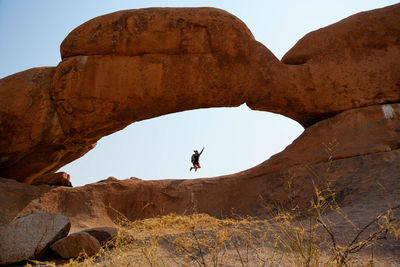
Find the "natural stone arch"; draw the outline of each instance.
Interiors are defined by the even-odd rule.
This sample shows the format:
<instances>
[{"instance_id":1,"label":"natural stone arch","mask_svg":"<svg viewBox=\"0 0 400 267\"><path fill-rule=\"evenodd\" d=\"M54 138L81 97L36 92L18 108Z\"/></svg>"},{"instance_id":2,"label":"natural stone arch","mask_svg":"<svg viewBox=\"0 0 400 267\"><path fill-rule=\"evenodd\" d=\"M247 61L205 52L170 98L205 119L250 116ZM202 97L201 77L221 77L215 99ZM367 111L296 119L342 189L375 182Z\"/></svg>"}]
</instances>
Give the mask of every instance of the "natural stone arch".
<instances>
[{"instance_id":1,"label":"natural stone arch","mask_svg":"<svg viewBox=\"0 0 400 267\"><path fill-rule=\"evenodd\" d=\"M121 129L133 122L169 113L198 108L237 106L245 102L252 109L271 111L287 116L307 126L349 109L383 103L397 102L400 98L398 87L399 67L399 4L375 12L373 16L362 13L306 36L308 40L325 40L323 36L327 35L333 37L325 44L327 53L311 53L306 56L307 60L297 60L296 53L303 55L303 43L299 42L299 53L296 45L285 58L284 62L303 65L287 65L282 63L265 47L256 41L247 28L239 19L224 11L212 8L157 8L121 11L98 17L82 25L69 34L61 46L62 62L55 68L33 69L4 78L0 82L1 94L6 96L2 112L2 126L18 135L3 133L0 175L29 183L42 174L52 172L86 153L99 138ZM374 25L385 32L385 38L377 38L371 33L363 32L365 39L352 39L347 45L355 45L350 53L343 53L343 47L332 47L336 34L346 39L356 29L360 29L360 25ZM20 105L7 100L21 95L24 91L33 92L25 96L26 101L35 101L40 96L40 106L35 109L34 105ZM351 69L351 75L340 76L344 69ZM340 68L334 68L340 56ZM373 38L373 45L363 42ZM363 66L359 72L355 67L359 64ZM29 118L20 120L27 113ZM16 95L11 92L18 88ZM40 126L36 121L44 121Z\"/></svg>"},{"instance_id":2,"label":"natural stone arch","mask_svg":"<svg viewBox=\"0 0 400 267\"><path fill-rule=\"evenodd\" d=\"M304 128L294 120L274 113L251 110L244 104L239 107L198 109L170 114L130 124L122 130L101 138L97 143L96 147L82 157L64 166L57 172L69 173L73 186L80 186L110 177L121 179L128 178L133 176L145 180L176 179L192 179L204 177L213 177L236 173L254 167L273 155L280 152L303 132ZM200 172L188 171L191 166L190 157L194 149L200 149L205 146L205 156L201 158L202 168ZM99 162L106 162L105 166L99 166Z\"/></svg>"}]
</instances>

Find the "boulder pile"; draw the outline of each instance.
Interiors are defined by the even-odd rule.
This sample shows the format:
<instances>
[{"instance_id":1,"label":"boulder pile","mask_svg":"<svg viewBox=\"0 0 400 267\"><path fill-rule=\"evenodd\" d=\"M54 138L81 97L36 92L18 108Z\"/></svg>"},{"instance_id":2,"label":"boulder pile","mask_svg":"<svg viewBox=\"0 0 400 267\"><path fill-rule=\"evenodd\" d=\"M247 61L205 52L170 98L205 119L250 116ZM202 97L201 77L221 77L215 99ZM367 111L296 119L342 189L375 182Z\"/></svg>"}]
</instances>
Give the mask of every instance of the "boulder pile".
<instances>
[{"instance_id":1,"label":"boulder pile","mask_svg":"<svg viewBox=\"0 0 400 267\"><path fill-rule=\"evenodd\" d=\"M7 264L19 262L26 260L47 257L51 250L61 257L66 259L78 257L81 253L85 253L89 256L95 255L106 242L113 239L117 234L117 229L112 227L103 227L90 229L80 232L68 235L71 225L67 217L59 214L42 212L30 214L22 216L7 224L0 227L0 264Z\"/></svg>"}]
</instances>

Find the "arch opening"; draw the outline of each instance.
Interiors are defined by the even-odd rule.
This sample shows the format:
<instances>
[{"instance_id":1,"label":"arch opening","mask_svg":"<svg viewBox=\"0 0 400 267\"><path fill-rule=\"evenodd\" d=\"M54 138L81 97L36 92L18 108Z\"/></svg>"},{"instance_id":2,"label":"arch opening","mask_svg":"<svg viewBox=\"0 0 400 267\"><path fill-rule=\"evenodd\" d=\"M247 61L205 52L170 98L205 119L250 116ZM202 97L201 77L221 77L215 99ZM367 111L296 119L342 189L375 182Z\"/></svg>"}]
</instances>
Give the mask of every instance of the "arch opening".
<instances>
[{"instance_id":1,"label":"arch opening","mask_svg":"<svg viewBox=\"0 0 400 267\"><path fill-rule=\"evenodd\" d=\"M111 177L122 179L134 177L146 180L203 178L212 177L236 173L253 167L263 162L273 155L280 152L303 132L303 127L295 121L281 115L268 112L251 110L244 104L235 108L213 108L193 110L170 114L134 123L122 130L102 138L95 148L82 157L70 163L59 170L70 173L73 186L79 186ZM194 149L200 149L205 146L204 154L200 158L201 168L197 172L189 171L191 165L190 158Z\"/></svg>"}]
</instances>

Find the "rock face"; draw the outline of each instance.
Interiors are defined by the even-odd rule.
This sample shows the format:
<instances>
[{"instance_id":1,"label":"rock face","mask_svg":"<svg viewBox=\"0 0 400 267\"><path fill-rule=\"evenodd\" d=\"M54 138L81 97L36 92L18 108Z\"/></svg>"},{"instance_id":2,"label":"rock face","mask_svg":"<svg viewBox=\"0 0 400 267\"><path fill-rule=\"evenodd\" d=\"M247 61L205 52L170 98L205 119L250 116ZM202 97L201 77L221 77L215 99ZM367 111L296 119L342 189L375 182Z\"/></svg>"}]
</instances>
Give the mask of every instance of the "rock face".
<instances>
[{"instance_id":1,"label":"rock face","mask_svg":"<svg viewBox=\"0 0 400 267\"><path fill-rule=\"evenodd\" d=\"M0 176L30 183L38 177L53 172L89 151L98 139L125 127L133 122L179 111L208 107L237 106L245 102L250 108L278 113L292 118L305 126L309 126L347 110L379 104L396 103L400 101L400 47L399 43L400 21L400 4L358 14L305 36L280 62L266 47L256 41L249 30L239 19L224 11L212 8L154 8L122 11L98 17L83 24L68 35L61 45L62 61L56 68L38 68L15 74L0 80Z\"/></svg>"},{"instance_id":2,"label":"rock face","mask_svg":"<svg viewBox=\"0 0 400 267\"><path fill-rule=\"evenodd\" d=\"M358 107L378 104L399 102L400 86L400 4L357 14L329 26L310 33L301 39L282 59L282 63L302 66L308 73L313 85L307 89L312 91L330 107L325 106L325 112L334 114L338 112ZM304 99L303 104L308 105L313 105L320 110L314 99Z\"/></svg>"},{"instance_id":3,"label":"rock face","mask_svg":"<svg viewBox=\"0 0 400 267\"><path fill-rule=\"evenodd\" d=\"M58 140L62 139L63 135L54 106L49 97L52 78L55 72L55 68L38 68L32 69L9 76L0 80L0 121L1 125L0 136L0 172L2 177L12 177L20 181L27 180L31 180L31 175L39 175L49 170L60 155L54 152ZM21 173L21 166L30 171Z\"/></svg>"},{"instance_id":4,"label":"rock face","mask_svg":"<svg viewBox=\"0 0 400 267\"><path fill-rule=\"evenodd\" d=\"M51 249L55 252L60 256L66 259L79 257L80 253L85 252L88 256L92 256L96 254L100 249L100 244L96 238L85 232L81 232L79 233L75 233L61 239L51 245Z\"/></svg>"},{"instance_id":5,"label":"rock face","mask_svg":"<svg viewBox=\"0 0 400 267\"><path fill-rule=\"evenodd\" d=\"M58 239L62 238L67 235L70 229L71 225L67 217L57 214L43 213L27 214L19 218L9 224L0 227L0 264L5 264L17 262L28 259L40 257L50 245Z\"/></svg>"},{"instance_id":6,"label":"rock face","mask_svg":"<svg viewBox=\"0 0 400 267\"><path fill-rule=\"evenodd\" d=\"M51 186L46 185L40 186L36 186L34 191L30 188L34 188L24 183L21 183L14 180L1 178L0 181L0 186L1 190L0 197L1 208L0 217L0 225L4 225L12 222L16 218L20 216L19 212L25 207L34 199L39 198L39 197L52 189Z\"/></svg>"},{"instance_id":7,"label":"rock face","mask_svg":"<svg viewBox=\"0 0 400 267\"><path fill-rule=\"evenodd\" d=\"M88 144L81 140L72 139L63 133L54 104L51 100L50 93L52 86L52 79L56 69L52 67L50 68L37 68L31 69L0 79L0 176L12 178L19 181L23 181L29 183L39 176L56 170L81 155L81 156L94 147L92 144Z\"/></svg>"},{"instance_id":8,"label":"rock face","mask_svg":"<svg viewBox=\"0 0 400 267\"><path fill-rule=\"evenodd\" d=\"M253 170L272 172L281 170L292 166L301 165L308 165L323 162L329 162L338 159L349 158L364 155L395 150L400 149L400 104L388 104L384 105L378 105L345 111L332 118L321 121L308 128L290 145L283 151L273 156L268 160Z\"/></svg>"}]
</instances>

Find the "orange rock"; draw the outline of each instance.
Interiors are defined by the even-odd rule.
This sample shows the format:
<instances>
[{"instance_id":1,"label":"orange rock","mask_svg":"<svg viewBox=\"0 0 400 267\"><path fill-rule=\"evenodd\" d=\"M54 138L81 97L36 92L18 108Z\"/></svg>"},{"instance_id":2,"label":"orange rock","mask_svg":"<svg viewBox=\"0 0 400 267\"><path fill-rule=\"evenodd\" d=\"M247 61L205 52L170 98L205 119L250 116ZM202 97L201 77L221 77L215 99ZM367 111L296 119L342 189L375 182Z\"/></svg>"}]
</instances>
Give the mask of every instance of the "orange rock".
<instances>
[{"instance_id":1,"label":"orange rock","mask_svg":"<svg viewBox=\"0 0 400 267\"><path fill-rule=\"evenodd\" d=\"M33 185L47 184L52 185L57 185L73 187L70 181L70 175L64 172L58 172L56 173L51 173L40 176L34 179L31 183Z\"/></svg>"},{"instance_id":2,"label":"orange rock","mask_svg":"<svg viewBox=\"0 0 400 267\"><path fill-rule=\"evenodd\" d=\"M145 181L137 179L118 180L110 179L76 188L64 187L57 187L39 195L38 191L49 186L43 185L37 186L25 185L25 190L14 190L15 193L10 195L7 201L0 203L2 210L12 210L20 215L36 211L45 211L61 213L68 217L71 222L71 231L75 232L89 228L103 226L114 226L113 220L117 217L117 210L129 219L133 220L171 213L186 214L194 212L206 213L216 217L235 216L248 216L267 217L271 208L276 208L276 204L289 207L294 204L300 207L307 207L315 195L314 185L324 185L329 181L331 189L337 194L337 202L345 206L354 201L366 200L372 203L373 208L377 210L387 207L388 202L394 205L399 205L400 183L398 183L400 171L400 149L388 152L382 152L308 165L299 165L269 173L265 171L244 172L232 175L204 179ZM5 190L15 187L18 183L4 179L0 179L0 193L3 194ZM20 206L18 211L11 203L20 198L31 199L26 206Z\"/></svg>"},{"instance_id":3,"label":"orange rock","mask_svg":"<svg viewBox=\"0 0 400 267\"><path fill-rule=\"evenodd\" d=\"M58 187L43 192L44 186L26 186L17 190L12 182L0 181L0 199L4 195L4 211L9 216L15 214L9 210L17 209L16 214L24 214L40 210L51 212L59 212L68 216L72 224L72 231L99 226L113 225L113 220L117 215L116 210L132 220L171 213L203 212L218 217L237 215L241 216L252 215L261 217L267 215L265 208L272 208L277 203L288 206L293 201L301 207L306 207L315 194L314 185L322 185L329 182L333 191L337 192L339 201L369 197L374 198L378 195L377 182L385 197L383 205L397 201L400 193L399 174L400 146L399 142L400 114L400 106L396 104L362 108L348 111L316 124L309 128L291 145L265 162L249 170L231 175L205 179L145 181L138 179L120 180L113 178L77 188ZM9 202L19 203L18 198L24 198L27 204L8 208Z\"/></svg>"},{"instance_id":4,"label":"orange rock","mask_svg":"<svg viewBox=\"0 0 400 267\"><path fill-rule=\"evenodd\" d=\"M50 95L52 79L56 69L52 67L46 68L34 68L11 75L0 80L0 177L6 177L29 183L37 177L44 174L57 170L62 166L81 156L94 147L93 142L89 144L82 140L72 139L64 135L64 130L61 128L58 115L51 100Z\"/></svg>"},{"instance_id":5,"label":"orange rock","mask_svg":"<svg viewBox=\"0 0 400 267\"><path fill-rule=\"evenodd\" d=\"M254 41L253 35L243 22L231 14L219 9L207 7L208 8L151 8L120 11L97 17L83 24L71 32L61 44L61 55L63 59L73 56L90 55L115 55L138 56L147 54L182 55L192 54L221 53L227 54L233 57L240 55L248 55L249 42Z\"/></svg>"},{"instance_id":6,"label":"orange rock","mask_svg":"<svg viewBox=\"0 0 400 267\"><path fill-rule=\"evenodd\" d=\"M63 60L58 66L54 79L54 89L52 93L63 128L68 134L82 138L96 140L103 136L125 127L132 122L181 111L200 108L238 106L246 102L247 96L260 89L261 74L251 73L259 67L253 64L252 51L256 48L261 51L263 64L282 66L267 48L255 41L251 33L243 22L225 11L213 8L148 8L150 9L126 10L98 17L83 24L68 35L61 45ZM252 79L249 75L258 77ZM276 71L272 69L266 72Z\"/></svg>"},{"instance_id":7,"label":"orange rock","mask_svg":"<svg viewBox=\"0 0 400 267\"><path fill-rule=\"evenodd\" d=\"M100 249L100 244L96 238L85 232L81 232L79 233L75 233L61 239L56 242L49 247L60 256L65 259L78 257L81 253L85 253L89 256L92 256L98 253Z\"/></svg>"},{"instance_id":8,"label":"orange rock","mask_svg":"<svg viewBox=\"0 0 400 267\"><path fill-rule=\"evenodd\" d=\"M304 125L309 126L344 111L384 103L400 102L399 78L400 74L399 17L400 4L380 9L361 13L308 35L295 46L284 58L282 63L265 47L256 41L246 26L234 16L222 10L211 8L154 8L122 11L98 17L80 26L68 35L61 46L63 61L55 68L34 69L12 75L0 80L0 176L6 177L29 183L41 175L53 172L64 165L80 157L90 150L98 139L121 129L133 122L175 112L206 107L229 107L247 103L250 108L278 113L292 118ZM361 142L358 148L354 147L351 152L355 155L365 152ZM322 159L321 154L307 155L306 161L316 158ZM372 34L369 30L371 25L378 34ZM303 160L291 158L292 164ZM309 140L320 140L316 137Z\"/></svg>"},{"instance_id":9,"label":"orange rock","mask_svg":"<svg viewBox=\"0 0 400 267\"><path fill-rule=\"evenodd\" d=\"M334 114L348 109L378 104L400 102L400 4L356 14L331 25L307 34L291 49L282 57L282 63L296 65L304 69L308 76L310 83L299 92L303 95L301 104L306 105L311 113L312 109L318 113Z\"/></svg>"},{"instance_id":10,"label":"orange rock","mask_svg":"<svg viewBox=\"0 0 400 267\"><path fill-rule=\"evenodd\" d=\"M0 225L8 224L18 217L18 213L31 201L50 191L52 187L48 185L36 186L31 186L24 183L17 182L16 180L0 178L0 192L1 190L0 199L0 203L4 203L4 206L1 206L0 219Z\"/></svg>"},{"instance_id":11,"label":"orange rock","mask_svg":"<svg viewBox=\"0 0 400 267\"><path fill-rule=\"evenodd\" d=\"M154 115L143 109L131 117L142 116L146 117L202 107L233 106L246 102L250 108L274 112L290 117L307 126L345 110L369 105L400 101L397 81L400 69L399 61L400 53L395 41L400 29L398 18L399 4L350 17L344 28L342 21L329 27L334 29L327 34L325 30L316 31L311 41L315 47L324 46L326 34L333 43L355 27L359 35L373 43L379 43L378 49L370 53L369 45L359 53L347 55L344 50L353 47L357 50L359 39L351 39L346 43L339 42L339 49L326 49L324 56L306 66L290 66L282 64L273 56L269 50L255 40L245 25L235 17L221 10L208 8L156 8L122 11L98 17L78 27L64 41L61 48L64 59L73 56L85 56L80 59L60 65L61 73L55 80L62 81L55 86L68 89L59 98L75 98L84 91L87 103L64 103L64 108L72 117L81 116L78 108L97 98L104 103L103 91L114 89L118 94L127 97L139 95L142 103L156 103ZM183 40L193 40L199 35L192 25L202 26L208 33L199 43L211 44L197 49L190 49L182 44ZM374 25L377 31L389 33L387 39L369 34L367 25ZM165 103L154 97L154 91L173 103L163 109L157 108ZM89 59L100 55L107 55L112 57ZM100 84L91 91L85 92L94 84ZM138 103L137 97L131 99L131 105ZM135 56L134 60L124 59L124 56ZM94 111L85 109L85 116ZM69 85L64 83L70 81L71 76L75 77ZM169 94L180 97L169 99ZM379 73L392 73L393 75L379 75ZM360 20L366 27L359 27ZM56 99L60 91L56 89ZM105 76L111 81L105 82ZM144 81L137 78L144 76ZM292 63L285 59L284 63ZM75 71L69 74L71 68Z\"/></svg>"},{"instance_id":12,"label":"orange rock","mask_svg":"<svg viewBox=\"0 0 400 267\"><path fill-rule=\"evenodd\" d=\"M49 96L52 78L55 71L54 67L47 68L37 68L31 69L0 79L0 149L0 176L14 178L20 181L31 180L33 175L40 175L52 168L60 157L59 153L54 153L57 149L58 144L64 137L54 106Z\"/></svg>"},{"instance_id":13,"label":"orange rock","mask_svg":"<svg viewBox=\"0 0 400 267\"><path fill-rule=\"evenodd\" d=\"M290 167L298 165L309 165L324 162L329 162L337 159L348 158L361 155L370 154L395 150L400 148L400 104L389 104L385 105L379 105L345 111L332 118L321 121L309 127L290 145L283 151L273 156L259 166L253 169L258 171L267 172L273 172Z\"/></svg>"}]
</instances>

